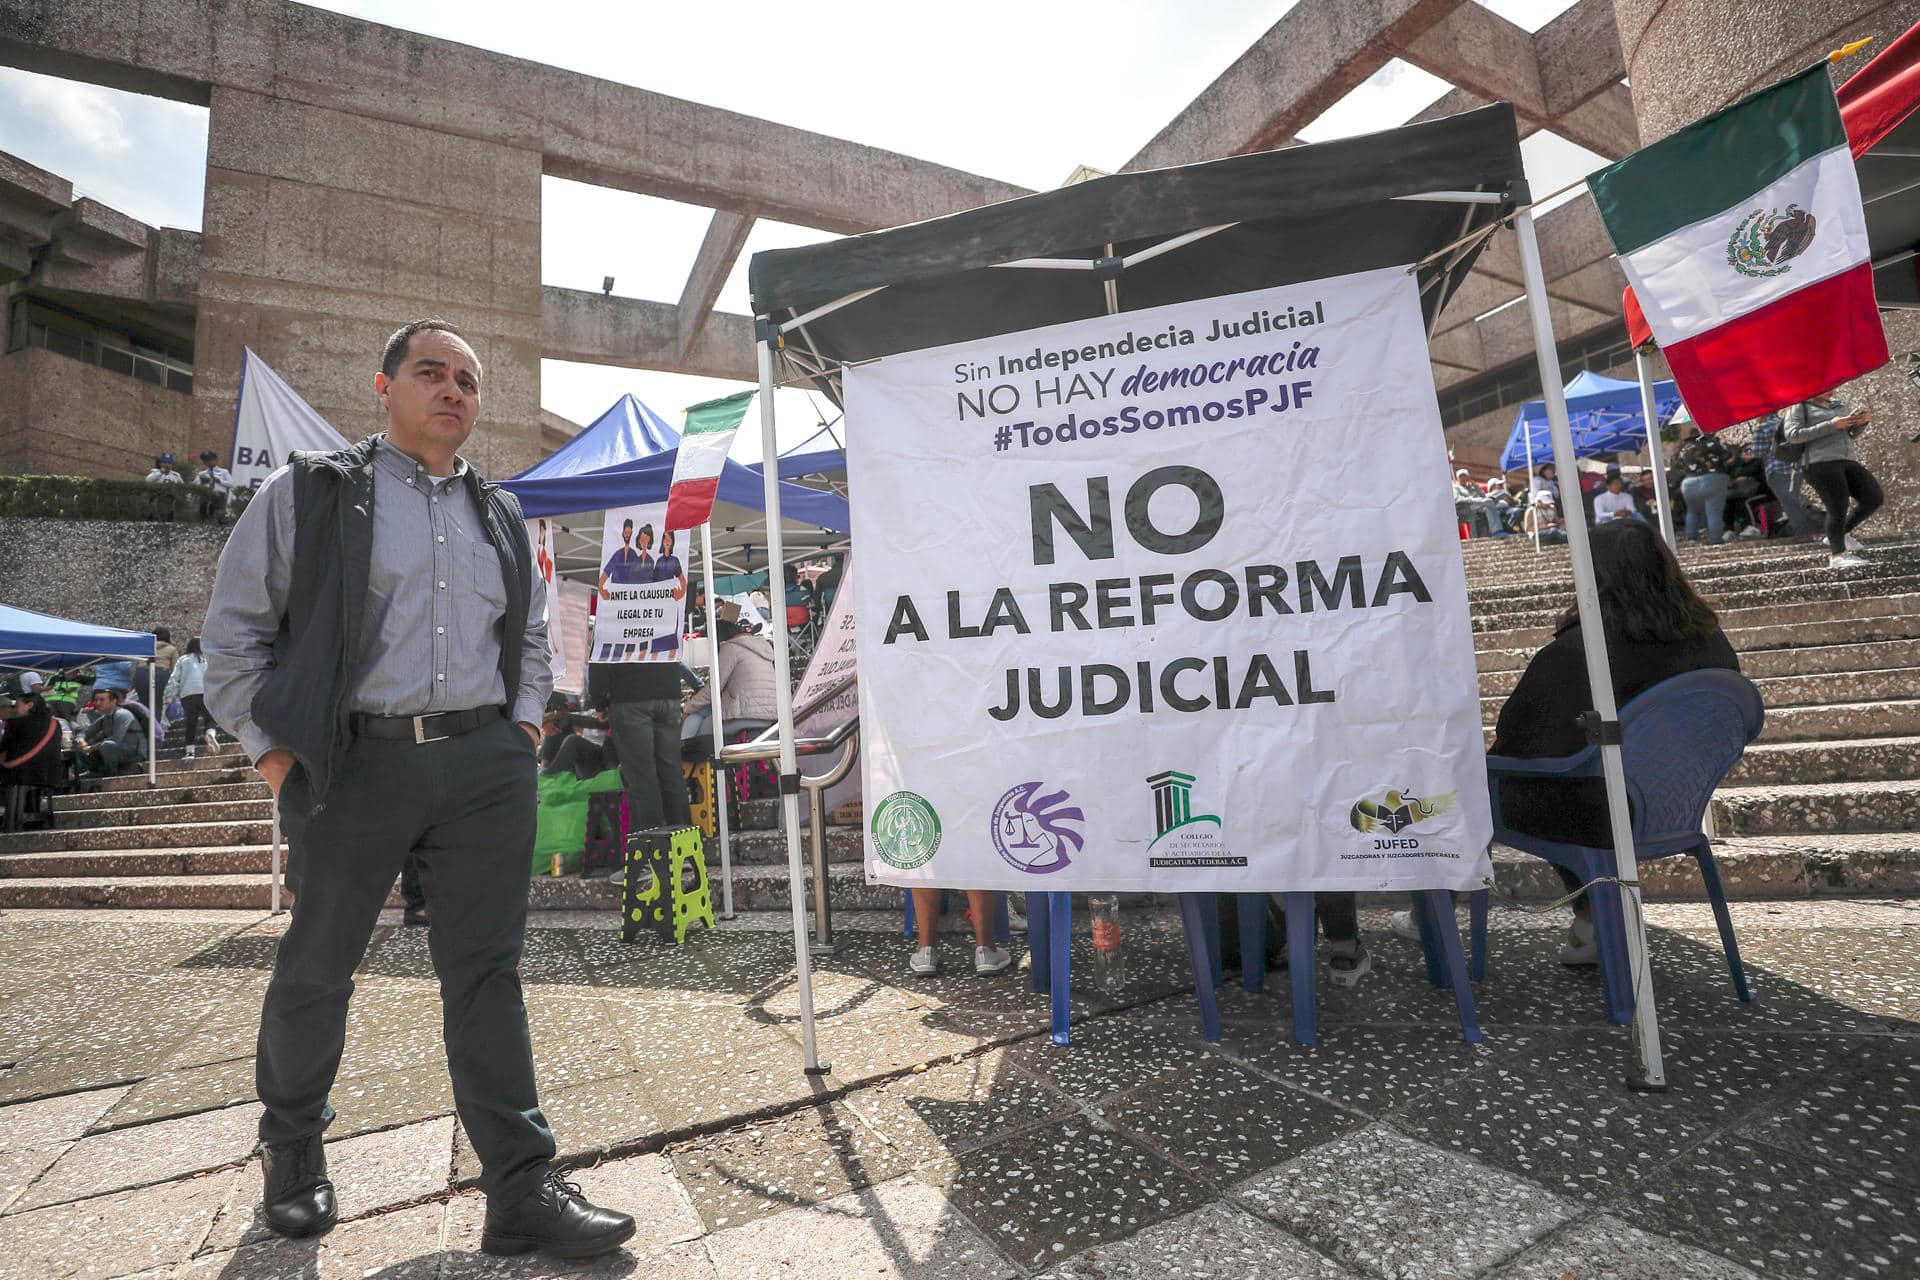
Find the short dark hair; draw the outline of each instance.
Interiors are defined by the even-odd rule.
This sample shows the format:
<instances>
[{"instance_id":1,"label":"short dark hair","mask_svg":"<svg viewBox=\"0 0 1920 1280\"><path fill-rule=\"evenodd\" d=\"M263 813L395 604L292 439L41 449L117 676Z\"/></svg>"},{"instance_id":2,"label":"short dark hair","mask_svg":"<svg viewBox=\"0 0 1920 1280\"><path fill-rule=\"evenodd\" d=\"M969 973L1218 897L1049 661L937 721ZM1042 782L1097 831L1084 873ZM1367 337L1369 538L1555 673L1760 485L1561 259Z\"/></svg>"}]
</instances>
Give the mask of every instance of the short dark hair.
<instances>
[{"instance_id":1,"label":"short dark hair","mask_svg":"<svg viewBox=\"0 0 1920 1280\"><path fill-rule=\"evenodd\" d=\"M117 702L125 700L126 692L115 687L108 686L96 689L95 694L96 698L101 697L110 697Z\"/></svg>"},{"instance_id":2,"label":"short dark hair","mask_svg":"<svg viewBox=\"0 0 1920 1280\"><path fill-rule=\"evenodd\" d=\"M412 338L418 333L426 331L444 332L465 342L465 337L451 322L437 318L424 318L409 322L398 329L387 339L382 355L381 372L390 379L397 376L402 362L405 358Z\"/></svg>"},{"instance_id":3,"label":"short dark hair","mask_svg":"<svg viewBox=\"0 0 1920 1280\"><path fill-rule=\"evenodd\" d=\"M634 522L632 518L628 518L623 521L622 529L629 529L634 526Z\"/></svg>"},{"instance_id":4,"label":"short dark hair","mask_svg":"<svg viewBox=\"0 0 1920 1280\"><path fill-rule=\"evenodd\" d=\"M152 629L152 633L157 640L164 642L171 642L170 630L166 627L162 626L156 626Z\"/></svg>"}]
</instances>

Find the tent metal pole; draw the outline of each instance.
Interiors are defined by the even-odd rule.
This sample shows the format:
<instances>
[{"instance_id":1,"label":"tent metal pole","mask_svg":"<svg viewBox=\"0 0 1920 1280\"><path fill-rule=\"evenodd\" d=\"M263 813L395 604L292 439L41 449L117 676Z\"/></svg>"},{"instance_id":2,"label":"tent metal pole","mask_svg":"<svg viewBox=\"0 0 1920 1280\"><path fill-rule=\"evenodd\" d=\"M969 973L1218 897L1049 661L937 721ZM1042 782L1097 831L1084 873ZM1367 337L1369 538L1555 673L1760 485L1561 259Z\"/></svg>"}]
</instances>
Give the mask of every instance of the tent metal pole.
<instances>
[{"instance_id":1,"label":"tent metal pole","mask_svg":"<svg viewBox=\"0 0 1920 1280\"><path fill-rule=\"evenodd\" d=\"M732 919L735 915L733 903L733 881L728 810L722 783L726 776L718 767L724 740L719 647L717 632L717 598L715 591L711 525L709 520L700 526L704 591L707 604L706 628L710 661L710 724L712 739L712 758L716 764L712 784L720 852L722 888L722 919Z\"/></svg>"},{"instance_id":2,"label":"tent metal pole","mask_svg":"<svg viewBox=\"0 0 1920 1280\"><path fill-rule=\"evenodd\" d=\"M149 758L148 781L150 790L157 786L157 752L160 739L159 730L161 711L153 705L157 697L156 661L150 657L148 663L148 690Z\"/></svg>"},{"instance_id":3,"label":"tent metal pole","mask_svg":"<svg viewBox=\"0 0 1920 1280\"><path fill-rule=\"evenodd\" d=\"M883 285L849 294L779 324L778 332L784 334L880 291L888 286ZM761 378L763 395L770 395L772 386L770 370L768 376ZM777 452L770 452L767 456L777 458Z\"/></svg>"},{"instance_id":4,"label":"tent metal pole","mask_svg":"<svg viewBox=\"0 0 1920 1280\"><path fill-rule=\"evenodd\" d=\"M803 875L799 835L799 793L793 712L790 645L783 611L770 619L775 658L778 756L784 832L786 845L804 1069L809 1076L826 1074L831 1066L820 1061L817 1049ZM770 464L762 468L769 566L784 565L784 548L777 459L776 409L773 387L772 321L764 321L757 345L763 456ZM769 606L771 611L774 579L769 575ZM843 303L867 295L861 294L842 299Z\"/></svg>"},{"instance_id":5,"label":"tent metal pole","mask_svg":"<svg viewBox=\"0 0 1920 1280\"><path fill-rule=\"evenodd\" d=\"M1523 437L1526 443L1527 455L1528 486L1525 498L1527 505L1527 512L1533 514L1534 527L1532 541L1537 555L1542 548L1540 521L1534 502L1535 465L1530 425L1524 424Z\"/></svg>"},{"instance_id":6,"label":"tent metal pole","mask_svg":"<svg viewBox=\"0 0 1920 1280\"><path fill-rule=\"evenodd\" d=\"M1390 198L1398 201L1481 204L1500 204L1507 196L1499 192L1463 191L1432 191L1421 193L1411 193Z\"/></svg>"},{"instance_id":7,"label":"tent metal pole","mask_svg":"<svg viewBox=\"0 0 1920 1280\"><path fill-rule=\"evenodd\" d=\"M282 836L280 816L277 797L273 800L273 809L271 843L271 866L270 913L276 915L282 912Z\"/></svg>"},{"instance_id":8,"label":"tent metal pole","mask_svg":"<svg viewBox=\"0 0 1920 1280\"><path fill-rule=\"evenodd\" d=\"M1656 420L1656 408L1651 369L1645 353L1636 347L1634 359L1639 385L1649 461L1656 469L1658 492L1657 517L1662 536L1670 547L1678 548L1671 509L1672 504L1666 480L1666 463Z\"/></svg>"},{"instance_id":9,"label":"tent metal pole","mask_svg":"<svg viewBox=\"0 0 1920 1280\"><path fill-rule=\"evenodd\" d=\"M1634 988L1634 1036L1638 1060L1626 1082L1629 1088L1660 1091L1667 1088L1652 984L1637 863L1619 739L1618 714L1586 522L1571 518L1564 522L1571 554L1577 612L1599 731L1601 758L1615 853L1615 873L1624 908L1629 966ZM1577 478L1576 462L1535 230L1530 213L1522 210L1514 222L1557 469Z\"/></svg>"}]
</instances>

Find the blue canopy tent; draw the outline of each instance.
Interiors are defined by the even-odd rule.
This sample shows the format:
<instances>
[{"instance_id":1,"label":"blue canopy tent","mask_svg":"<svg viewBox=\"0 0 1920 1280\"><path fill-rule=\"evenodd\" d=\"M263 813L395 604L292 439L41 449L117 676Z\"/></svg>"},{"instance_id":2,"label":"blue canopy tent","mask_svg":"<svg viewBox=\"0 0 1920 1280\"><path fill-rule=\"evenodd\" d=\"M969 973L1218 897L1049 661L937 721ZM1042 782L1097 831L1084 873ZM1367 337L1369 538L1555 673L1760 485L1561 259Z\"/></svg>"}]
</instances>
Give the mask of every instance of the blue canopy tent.
<instances>
[{"instance_id":1,"label":"blue canopy tent","mask_svg":"<svg viewBox=\"0 0 1920 1280\"><path fill-rule=\"evenodd\" d=\"M1603 453L1637 452L1647 447L1648 436L1639 383L1582 371L1566 384L1565 393L1576 457L1587 457ZM1541 463L1553 460L1546 405L1543 400L1522 404L1500 462L1502 471L1528 469L1531 458ZM1672 380L1653 383L1656 417L1663 423L1681 406L1680 398Z\"/></svg>"},{"instance_id":2,"label":"blue canopy tent","mask_svg":"<svg viewBox=\"0 0 1920 1280\"><path fill-rule=\"evenodd\" d=\"M818 476L837 476L843 479L846 468L845 449L834 432L840 421L836 419L835 423L823 425L814 435L779 456L779 477L784 480ZM749 464L756 473L761 472L763 463Z\"/></svg>"},{"instance_id":3,"label":"blue canopy tent","mask_svg":"<svg viewBox=\"0 0 1920 1280\"><path fill-rule=\"evenodd\" d=\"M111 659L152 659L155 653L155 635L62 619L0 603L0 670L57 669ZM159 708L150 708L148 761L149 786L155 782L155 757L157 753ZM152 701L153 682L149 666L148 704Z\"/></svg>"}]
</instances>

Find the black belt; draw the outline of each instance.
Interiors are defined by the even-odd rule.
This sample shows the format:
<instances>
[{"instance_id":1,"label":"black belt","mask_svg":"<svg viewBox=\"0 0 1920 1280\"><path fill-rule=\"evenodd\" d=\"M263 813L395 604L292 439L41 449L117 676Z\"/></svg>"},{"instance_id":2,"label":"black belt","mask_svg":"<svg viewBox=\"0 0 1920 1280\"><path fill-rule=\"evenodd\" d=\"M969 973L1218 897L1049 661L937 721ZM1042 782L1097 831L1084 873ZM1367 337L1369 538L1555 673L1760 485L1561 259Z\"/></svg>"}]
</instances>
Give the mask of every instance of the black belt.
<instances>
[{"instance_id":1,"label":"black belt","mask_svg":"<svg viewBox=\"0 0 1920 1280\"><path fill-rule=\"evenodd\" d=\"M503 710L498 706L485 706L472 709L409 717L403 716L382 716L360 713L353 714L350 723L355 735L378 739L407 740L422 744L439 741L466 733L503 718Z\"/></svg>"}]
</instances>

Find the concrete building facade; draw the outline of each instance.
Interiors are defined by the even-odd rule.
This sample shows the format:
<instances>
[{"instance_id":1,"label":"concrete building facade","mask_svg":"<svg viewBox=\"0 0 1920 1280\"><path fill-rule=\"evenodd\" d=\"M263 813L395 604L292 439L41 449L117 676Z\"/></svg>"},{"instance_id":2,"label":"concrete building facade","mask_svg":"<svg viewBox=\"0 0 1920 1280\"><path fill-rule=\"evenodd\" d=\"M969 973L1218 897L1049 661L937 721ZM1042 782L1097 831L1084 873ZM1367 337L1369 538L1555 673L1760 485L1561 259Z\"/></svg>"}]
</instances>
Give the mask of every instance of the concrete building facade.
<instances>
[{"instance_id":1,"label":"concrete building facade","mask_svg":"<svg viewBox=\"0 0 1920 1280\"><path fill-rule=\"evenodd\" d=\"M375 426L370 353L400 318L441 313L467 329L488 369L484 425L473 452L490 473L511 474L550 449L560 433L539 411L541 357L746 379L753 375L749 319L714 312L713 303L757 217L851 234L1022 195L1011 185L846 141L280 0L181 0L167 5L0 0L0 63L203 104L210 112L203 233L151 228L63 191L59 178L0 156L0 285L116 331L93 342L96 354L124 340L186 355L191 396L182 451L227 444L241 346L253 346L349 435ZM1127 168L1153 168L1281 145L1394 59L1434 74L1454 87L1415 120L1508 99L1528 132L1546 130L1615 158L1852 38L1893 35L1920 17L1920 1L1581 0L1532 33L1470 0L1301 0L1138 152ZM548 174L703 205L714 213L679 299L629 300L540 285L540 177ZM1514 402L1538 393L1513 237L1500 235L1440 319L1430 349L1450 434L1466 452L1486 453L1511 422ZM1624 354L1619 274L1592 202L1583 193L1538 218L1564 371L1619 368ZM1886 426L1868 445L1900 523L1920 521L1920 497L1899 452L1920 401L1897 369L1871 378L1865 391ZM0 463L18 469L76 468L90 452L14 429ZM1889 328L1898 352L1920 347L1920 329L1898 319ZM95 473L127 473L103 447Z\"/></svg>"}]
</instances>

